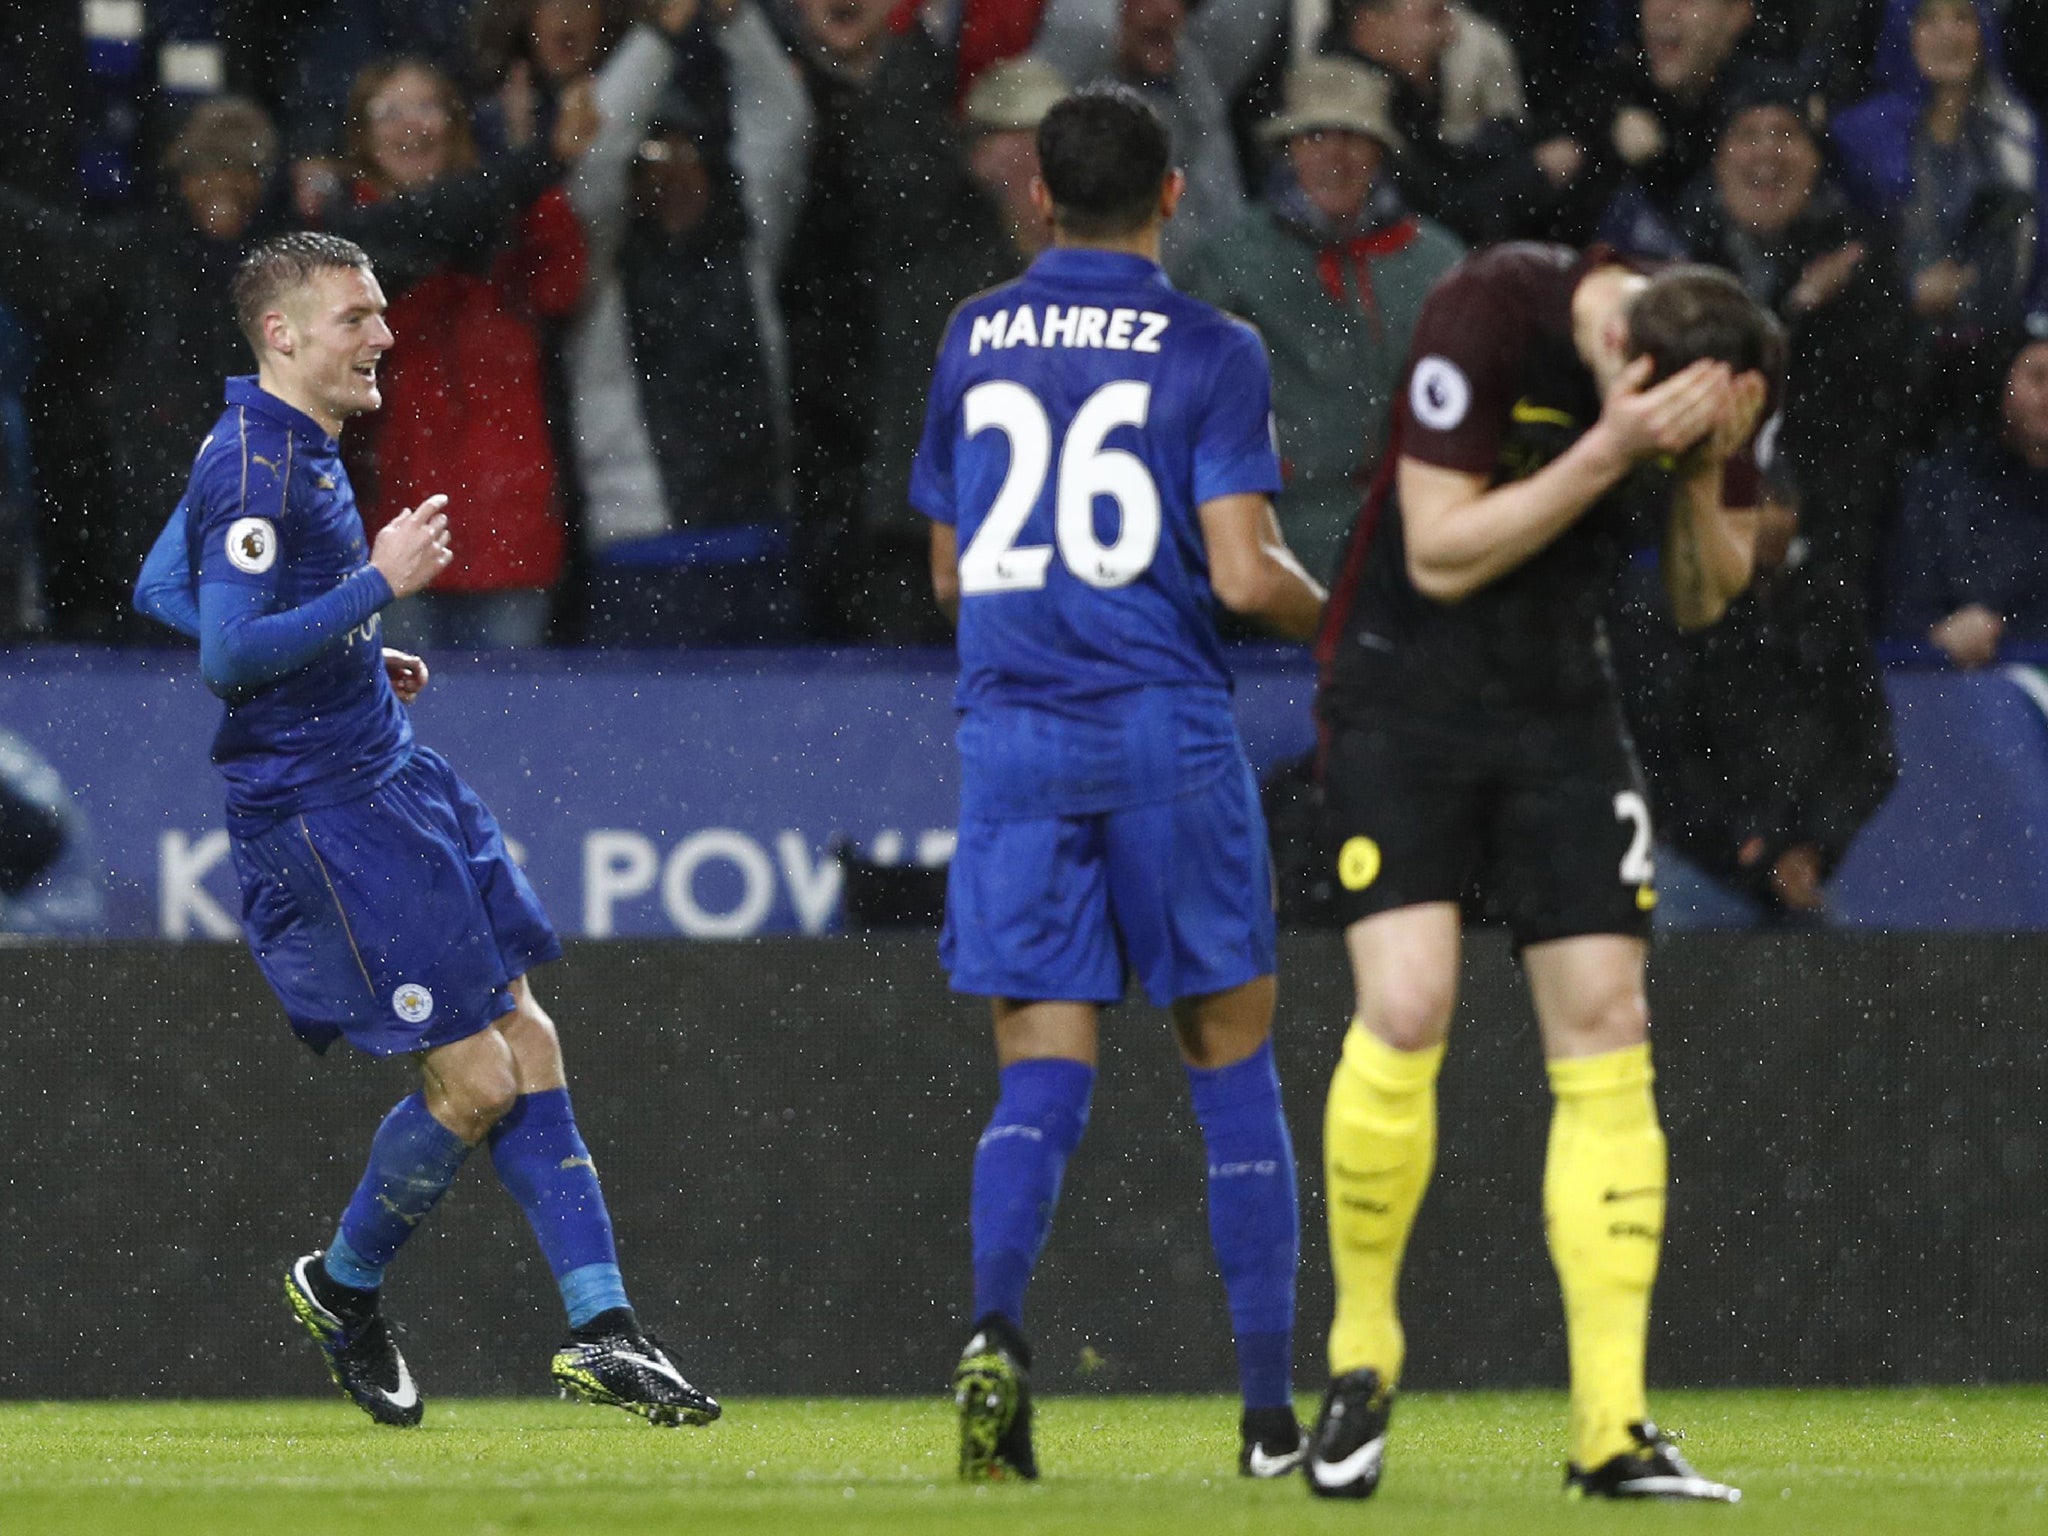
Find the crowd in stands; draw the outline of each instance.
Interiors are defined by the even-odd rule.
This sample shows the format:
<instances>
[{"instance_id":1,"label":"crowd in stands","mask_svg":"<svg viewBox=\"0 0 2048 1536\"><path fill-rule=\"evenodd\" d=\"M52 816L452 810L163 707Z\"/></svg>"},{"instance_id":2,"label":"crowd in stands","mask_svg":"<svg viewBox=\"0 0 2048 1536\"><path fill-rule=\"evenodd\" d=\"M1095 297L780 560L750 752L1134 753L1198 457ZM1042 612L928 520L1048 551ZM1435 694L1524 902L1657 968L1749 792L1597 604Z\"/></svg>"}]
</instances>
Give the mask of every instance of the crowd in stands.
<instances>
[{"instance_id":1,"label":"crowd in stands","mask_svg":"<svg viewBox=\"0 0 2048 1536\"><path fill-rule=\"evenodd\" d=\"M1431 281L1477 243L1542 238L1727 266L1789 329L1790 373L1770 435L1763 574L1730 623L1704 640L1675 636L1632 582L1616 607L1616 638L1653 765L1670 720L1713 720L1724 744L1768 720L1774 749L1723 747L1715 826L1698 834L1702 857L1787 900L1771 874L1791 847L1822 872L1891 771L1871 643L1914 643L1967 668L2048 633L2048 261L2042 260L2048 0L1177 0L129 0L13 8L0 25L0 198L0 626L16 636L158 642L125 597L231 374L251 366L225 302L228 275L251 242L292 225L342 232L369 249L393 306L383 411L350 431L351 474L373 525L435 490L450 494L457 562L435 591L388 616L392 634L428 645L484 648L584 641L944 642L905 488L938 333L961 298L1018 272L1049 238L1029 204L1037 120L1069 86L1116 78L1147 92L1167 117L1190 183L1165 248L1174 281L1257 322L1273 357L1289 537L1324 575L1383 446L1408 334ZM1731 788L1757 756L1773 760L1773 783Z\"/></svg>"}]
</instances>

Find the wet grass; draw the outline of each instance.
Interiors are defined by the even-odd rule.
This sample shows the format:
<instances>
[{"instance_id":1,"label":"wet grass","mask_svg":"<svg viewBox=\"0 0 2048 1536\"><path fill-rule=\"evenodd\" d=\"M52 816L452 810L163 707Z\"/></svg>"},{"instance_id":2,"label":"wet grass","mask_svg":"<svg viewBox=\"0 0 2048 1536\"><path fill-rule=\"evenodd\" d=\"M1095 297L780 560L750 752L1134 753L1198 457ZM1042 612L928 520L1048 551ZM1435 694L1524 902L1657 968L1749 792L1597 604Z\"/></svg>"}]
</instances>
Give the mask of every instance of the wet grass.
<instances>
[{"instance_id":1,"label":"wet grass","mask_svg":"<svg viewBox=\"0 0 2048 1536\"><path fill-rule=\"evenodd\" d=\"M435 1400L420 1430L381 1430L339 1400L0 1404L0 1530L88 1535L287 1532L294 1536L465 1536L480 1533L888 1532L1248 1533L1387 1530L1405 1536L1617 1530L1842 1533L2048 1532L2048 1388L1986 1389L1662 1393L1656 1401L1704 1472L1744 1486L1741 1507L1620 1509L1569 1504L1559 1494L1563 1400L1551 1393L1416 1395L1400 1405L1385 1486L1368 1505L1313 1502L1298 1479L1259 1485L1234 1477L1235 1406L1224 1399L1072 1396L1041 1403L1038 1442L1047 1477L1038 1485L964 1488L952 1480L952 1424L946 1404L931 1400L739 1399L710 1430L653 1431L622 1415L543 1400Z\"/></svg>"}]
</instances>

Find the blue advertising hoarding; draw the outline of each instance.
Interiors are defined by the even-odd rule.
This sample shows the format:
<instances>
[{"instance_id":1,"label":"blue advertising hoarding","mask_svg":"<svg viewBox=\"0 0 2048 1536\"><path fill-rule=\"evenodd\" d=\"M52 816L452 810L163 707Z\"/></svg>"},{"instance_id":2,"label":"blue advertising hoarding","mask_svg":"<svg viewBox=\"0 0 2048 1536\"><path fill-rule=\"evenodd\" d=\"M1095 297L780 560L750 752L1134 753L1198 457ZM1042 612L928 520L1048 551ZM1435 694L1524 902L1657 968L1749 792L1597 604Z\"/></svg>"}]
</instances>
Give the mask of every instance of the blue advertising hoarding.
<instances>
[{"instance_id":1,"label":"blue advertising hoarding","mask_svg":"<svg viewBox=\"0 0 2048 1536\"><path fill-rule=\"evenodd\" d=\"M497 812L554 920L566 935L738 937L762 933L828 933L840 928L844 877L834 847L843 840L877 863L943 864L952 850L957 799L950 653L805 651L559 652L527 657L442 656L414 716L421 739L441 750ZM206 756L220 708L199 682L191 652L86 652L40 646L0 655L0 726L53 766L67 786L85 834L69 875L93 900L47 903L43 919L13 926L124 937L227 938L239 932L218 779ZM1903 771L1898 789L1864 833L1830 887L1836 920L1855 927L2010 929L2048 927L2048 736L2035 675L2015 669L1971 675L1901 670L1888 675ZM1300 652L1245 646L1234 652L1239 720L1259 770L1311 748L1313 673Z\"/></svg>"},{"instance_id":2,"label":"blue advertising hoarding","mask_svg":"<svg viewBox=\"0 0 2048 1536\"><path fill-rule=\"evenodd\" d=\"M944 864L952 851L957 800L951 653L790 651L638 652L429 658L434 678L413 714L419 738L444 754L496 812L547 909L563 933L591 937L680 935L703 938L833 931L839 926L843 875L834 846L843 839L876 863ZM191 652L84 652L17 650L0 662L0 723L51 763L69 786L103 875L103 932L113 936L232 937L240 931L218 779L206 755L220 707L199 682ZM1298 657L1263 648L1241 655L1241 714L1250 747L1261 764L1309 747L1311 677Z\"/></svg>"}]
</instances>

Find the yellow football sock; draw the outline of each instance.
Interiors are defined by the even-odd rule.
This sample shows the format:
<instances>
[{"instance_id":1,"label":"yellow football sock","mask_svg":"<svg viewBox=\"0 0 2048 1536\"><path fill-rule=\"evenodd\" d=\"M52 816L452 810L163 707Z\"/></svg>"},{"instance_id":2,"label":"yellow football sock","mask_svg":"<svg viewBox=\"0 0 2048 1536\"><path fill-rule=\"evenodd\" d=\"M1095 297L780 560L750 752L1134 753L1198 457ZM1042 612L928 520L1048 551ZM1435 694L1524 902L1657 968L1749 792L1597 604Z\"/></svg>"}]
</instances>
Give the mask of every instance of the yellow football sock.
<instances>
[{"instance_id":1,"label":"yellow football sock","mask_svg":"<svg viewBox=\"0 0 2048 1536\"><path fill-rule=\"evenodd\" d=\"M1667 1150L1653 1100L1649 1046L1645 1044L1603 1054L1550 1062L1549 1075L1555 1099L1544 1185L1544 1205L1550 1250L1564 1298L1570 1363L1572 1460L1588 1470L1633 1446L1627 1426L1647 1418L1645 1362L1650 1296L1657 1270L1666 1208Z\"/></svg>"},{"instance_id":2,"label":"yellow football sock","mask_svg":"<svg viewBox=\"0 0 2048 1536\"><path fill-rule=\"evenodd\" d=\"M1404 1356L1404 1339L1395 1304L1403 1253L1433 1167L1436 1142L1435 1083L1444 1052L1442 1045L1412 1052L1395 1049L1373 1036L1354 1018L1328 1093L1325 1126L1325 1168L1328 1218L1337 1301L1328 1347L1332 1375L1372 1367L1390 1387L1398 1382Z\"/></svg>"}]
</instances>

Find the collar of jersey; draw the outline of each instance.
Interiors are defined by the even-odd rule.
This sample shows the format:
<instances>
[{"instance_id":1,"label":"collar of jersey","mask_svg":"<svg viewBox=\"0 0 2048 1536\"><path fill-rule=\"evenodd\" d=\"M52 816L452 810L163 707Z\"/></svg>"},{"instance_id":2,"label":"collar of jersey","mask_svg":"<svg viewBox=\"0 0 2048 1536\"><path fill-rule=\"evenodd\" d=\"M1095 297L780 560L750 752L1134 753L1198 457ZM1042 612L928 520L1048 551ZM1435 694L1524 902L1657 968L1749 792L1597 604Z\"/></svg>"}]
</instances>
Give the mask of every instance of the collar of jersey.
<instances>
[{"instance_id":1,"label":"collar of jersey","mask_svg":"<svg viewBox=\"0 0 2048 1536\"><path fill-rule=\"evenodd\" d=\"M1161 287L1170 286L1161 267L1148 258L1128 253L1077 247L1055 247L1040 254L1031 265L1030 276L1058 281L1121 285L1151 281Z\"/></svg>"},{"instance_id":2,"label":"collar of jersey","mask_svg":"<svg viewBox=\"0 0 2048 1536\"><path fill-rule=\"evenodd\" d=\"M332 449L337 446L337 441L309 416L262 389L255 375L231 376L225 384L226 404L248 408L322 447Z\"/></svg>"}]
</instances>

